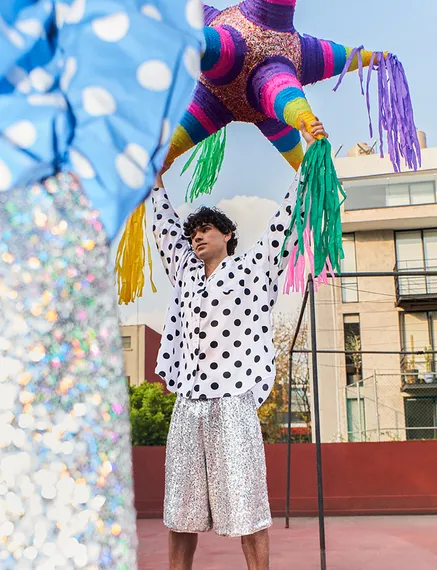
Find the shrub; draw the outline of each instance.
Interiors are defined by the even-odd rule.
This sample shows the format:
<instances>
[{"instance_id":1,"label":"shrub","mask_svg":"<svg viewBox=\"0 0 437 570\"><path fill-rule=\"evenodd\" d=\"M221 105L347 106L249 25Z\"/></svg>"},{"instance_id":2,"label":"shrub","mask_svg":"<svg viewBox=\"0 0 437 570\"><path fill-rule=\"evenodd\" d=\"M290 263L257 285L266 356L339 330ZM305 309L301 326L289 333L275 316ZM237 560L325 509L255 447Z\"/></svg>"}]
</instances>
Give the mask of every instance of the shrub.
<instances>
[{"instance_id":1,"label":"shrub","mask_svg":"<svg viewBox=\"0 0 437 570\"><path fill-rule=\"evenodd\" d=\"M151 383L145 382L137 386L130 386L130 414L132 445L137 446L156 446L165 445L170 424L171 416L176 396L175 394L165 394L163 385L159 383Z\"/></svg>"}]
</instances>

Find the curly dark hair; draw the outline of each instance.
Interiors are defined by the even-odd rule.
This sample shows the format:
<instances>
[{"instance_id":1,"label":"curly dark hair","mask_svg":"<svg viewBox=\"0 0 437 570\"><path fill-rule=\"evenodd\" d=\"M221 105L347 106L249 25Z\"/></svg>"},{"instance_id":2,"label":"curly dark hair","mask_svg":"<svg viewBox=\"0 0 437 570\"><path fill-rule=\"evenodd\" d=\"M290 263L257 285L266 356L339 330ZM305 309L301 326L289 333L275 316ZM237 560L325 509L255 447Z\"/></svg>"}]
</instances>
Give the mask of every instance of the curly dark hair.
<instances>
[{"instance_id":1,"label":"curly dark hair","mask_svg":"<svg viewBox=\"0 0 437 570\"><path fill-rule=\"evenodd\" d=\"M237 227L220 209L203 206L188 216L184 223L183 227L185 235L191 243L191 234L199 227L206 224L210 224L212 225L225 235L232 232L232 235L230 239L227 243L227 251L228 255L234 255L238 242L236 234Z\"/></svg>"}]
</instances>

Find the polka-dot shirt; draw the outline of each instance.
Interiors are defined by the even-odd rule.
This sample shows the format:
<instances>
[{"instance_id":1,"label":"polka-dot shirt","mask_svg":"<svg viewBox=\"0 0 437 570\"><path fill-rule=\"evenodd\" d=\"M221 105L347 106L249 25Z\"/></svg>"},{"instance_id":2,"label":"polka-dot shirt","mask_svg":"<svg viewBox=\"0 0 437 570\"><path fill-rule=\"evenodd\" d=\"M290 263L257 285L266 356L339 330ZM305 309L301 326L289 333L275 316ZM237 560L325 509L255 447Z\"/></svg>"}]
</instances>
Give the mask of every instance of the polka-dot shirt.
<instances>
[{"instance_id":1,"label":"polka-dot shirt","mask_svg":"<svg viewBox=\"0 0 437 570\"><path fill-rule=\"evenodd\" d=\"M200 0L0 0L0 192L9 191L19 185L33 183L64 169L77 173L94 207L100 211L108 237L113 238L129 213L145 198L166 155L170 136L189 102L199 72L201 51L203 47L203 12Z\"/></svg>"},{"instance_id":2,"label":"polka-dot shirt","mask_svg":"<svg viewBox=\"0 0 437 570\"><path fill-rule=\"evenodd\" d=\"M289 255L287 248L282 259L280 254L290 222L295 201L298 177L279 210L272 219L266 232L253 248L243 255L227 256L207 280L204 264L194 253L188 240L184 237L181 222L170 204L164 189L152 190L154 210L154 234L165 270L174 288L173 297L168 310L159 353L156 371L166 382L169 390L191 399L206 399L236 395L252 390L258 407L266 400L272 388L275 377L275 362L270 317L278 295L278 278L288 263ZM295 240L293 233L288 242Z\"/></svg>"}]
</instances>

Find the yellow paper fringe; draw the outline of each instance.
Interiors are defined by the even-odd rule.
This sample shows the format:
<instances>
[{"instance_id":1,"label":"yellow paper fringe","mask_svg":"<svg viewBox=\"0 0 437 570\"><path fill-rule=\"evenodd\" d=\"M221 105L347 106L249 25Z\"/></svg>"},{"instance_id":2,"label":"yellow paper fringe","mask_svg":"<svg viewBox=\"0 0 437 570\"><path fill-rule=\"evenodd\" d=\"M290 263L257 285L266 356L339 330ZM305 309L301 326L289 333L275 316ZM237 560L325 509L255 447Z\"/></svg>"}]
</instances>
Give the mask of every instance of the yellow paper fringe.
<instances>
[{"instance_id":1,"label":"yellow paper fringe","mask_svg":"<svg viewBox=\"0 0 437 570\"><path fill-rule=\"evenodd\" d=\"M119 300L119 304L129 304L142 296L145 279L144 280L145 251L144 242L146 223L146 209L143 202L133 213L127 221L125 230L119 244L116 259L116 267ZM150 244L146 235L148 261L150 280L152 290L155 294L157 290L154 284L152 272L153 270Z\"/></svg>"}]
</instances>

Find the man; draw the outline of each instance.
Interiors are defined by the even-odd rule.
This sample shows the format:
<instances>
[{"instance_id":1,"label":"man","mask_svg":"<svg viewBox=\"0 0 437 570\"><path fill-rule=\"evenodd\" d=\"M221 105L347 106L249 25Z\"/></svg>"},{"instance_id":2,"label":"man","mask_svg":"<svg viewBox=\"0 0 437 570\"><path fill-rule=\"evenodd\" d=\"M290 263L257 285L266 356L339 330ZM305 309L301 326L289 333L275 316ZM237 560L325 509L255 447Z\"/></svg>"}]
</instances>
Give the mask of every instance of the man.
<instances>
[{"instance_id":1,"label":"man","mask_svg":"<svg viewBox=\"0 0 437 570\"><path fill-rule=\"evenodd\" d=\"M169 389L178 394L173 414L167 445L164 523L169 529L170 570L191 570L198 533L210 530L213 524L217 535L240 536L248 570L269 570L269 548L268 527L272 524L267 492L265 459L261 430L256 410L268 397L275 379L274 351L270 326L270 314L278 294L278 279L287 263L288 250L280 255L289 226L295 199L297 181L257 244L244 255L234 256L237 241L235 224L217 209L203 207L191 214L182 226L164 191L162 180L158 175L157 187L152 194L155 216L154 233L166 272L174 288L173 299L169 307L157 364L157 373L166 380ZM302 134L309 147L319 135L327 136L321 123L315 122L311 134L302 126Z\"/></svg>"}]
</instances>

